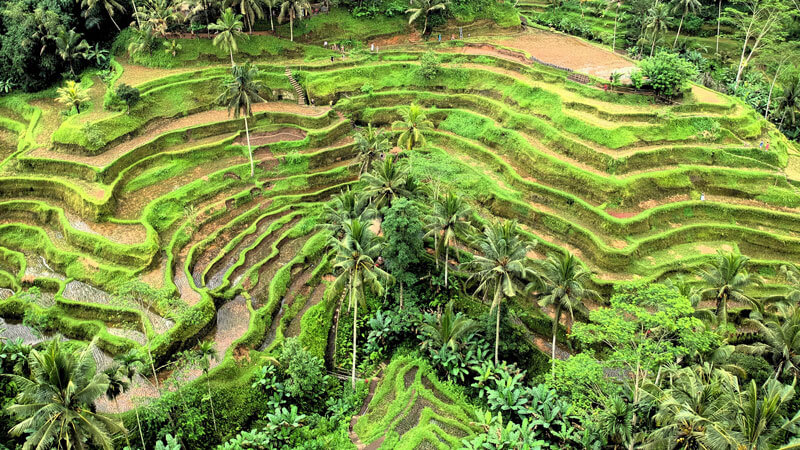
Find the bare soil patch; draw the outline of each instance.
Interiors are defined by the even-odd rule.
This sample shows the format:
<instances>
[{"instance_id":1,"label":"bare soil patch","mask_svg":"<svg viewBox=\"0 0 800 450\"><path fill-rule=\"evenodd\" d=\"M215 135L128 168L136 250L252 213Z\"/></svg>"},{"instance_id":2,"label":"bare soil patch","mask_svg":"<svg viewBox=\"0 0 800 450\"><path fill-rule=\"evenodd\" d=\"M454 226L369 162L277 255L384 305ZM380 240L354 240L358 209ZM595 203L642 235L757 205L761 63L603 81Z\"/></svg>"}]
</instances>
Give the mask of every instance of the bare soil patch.
<instances>
[{"instance_id":1,"label":"bare soil patch","mask_svg":"<svg viewBox=\"0 0 800 450\"><path fill-rule=\"evenodd\" d=\"M304 139L307 133L305 131L295 128L290 128L286 127L275 131L256 133L250 134L250 144L253 146L260 146L282 141L294 141ZM240 136L233 142L238 145L247 145L247 140L246 136Z\"/></svg>"}]
</instances>

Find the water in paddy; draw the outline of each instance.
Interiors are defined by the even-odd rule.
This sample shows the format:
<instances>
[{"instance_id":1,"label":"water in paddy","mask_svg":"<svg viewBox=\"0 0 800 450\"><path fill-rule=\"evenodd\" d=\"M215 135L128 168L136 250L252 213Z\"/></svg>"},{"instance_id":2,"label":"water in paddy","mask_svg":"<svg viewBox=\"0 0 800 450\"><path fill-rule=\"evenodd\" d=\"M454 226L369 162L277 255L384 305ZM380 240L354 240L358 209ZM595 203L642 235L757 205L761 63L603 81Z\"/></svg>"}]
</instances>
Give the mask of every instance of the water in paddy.
<instances>
[{"instance_id":1,"label":"water in paddy","mask_svg":"<svg viewBox=\"0 0 800 450\"><path fill-rule=\"evenodd\" d=\"M48 278L60 280L64 280L65 276L57 272L49 266L46 260L41 255L26 255L26 269L24 275L27 278L33 279L38 278Z\"/></svg>"},{"instance_id":2,"label":"water in paddy","mask_svg":"<svg viewBox=\"0 0 800 450\"><path fill-rule=\"evenodd\" d=\"M42 335L26 325L23 325L21 321L0 318L0 338L3 338L11 340L21 339L25 345L34 345L47 339L49 335Z\"/></svg>"},{"instance_id":3,"label":"water in paddy","mask_svg":"<svg viewBox=\"0 0 800 450\"><path fill-rule=\"evenodd\" d=\"M10 289L4 288L0 288L0 300L3 300L8 298L14 295L14 291Z\"/></svg>"},{"instance_id":4,"label":"water in paddy","mask_svg":"<svg viewBox=\"0 0 800 450\"><path fill-rule=\"evenodd\" d=\"M217 312L217 322L215 327L209 335L209 339L215 343L215 346L219 353L219 359L221 360L228 348L232 345L234 341L240 338L245 334L249 327L250 313L247 307L246 300L243 296L239 295L232 300L226 303L219 308Z\"/></svg>"},{"instance_id":5,"label":"water in paddy","mask_svg":"<svg viewBox=\"0 0 800 450\"><path fill-rule=\"evenodd\" d=\"M146 337L142 332L135 330L120 328L115 328L111 327L107 329L108 333L113 335L131 340L141 345L145 345L146 341Z\"/></svg>"},{"instance_id":6,"label":"water in paddy","mask_svg":"<svg viewBox=\"0 0 800 450\"><path fill-rule=\"evenodd\" d=\"M232 283L234 285L240 282L242 278L248 270L256 264L268 258L273 253L273 244L299 219L295 218L287 224L275 230L268 236L259 242L256 247L248 251L245 255L245 259L243 264L235 268L231 275ZM277 243L276 247L279 251L287 239L285 238Z\"/></svg>"},{"instance_id":7,"label":"water in paddy","mask_svg":"<svg viewBox=\"0 0 800 450\"><path fill-rule=\"evenodd\" d=\"M262 266L259 270L258 283L251 291L252 301L254 310L260 308L266 304L268 300L268 288L277 271L294 258L303 246L308 238L308 235L297 239L293 239L289 242L285 239L278 244L279 253L276 258Z\"/></svg>"}]
</instances>

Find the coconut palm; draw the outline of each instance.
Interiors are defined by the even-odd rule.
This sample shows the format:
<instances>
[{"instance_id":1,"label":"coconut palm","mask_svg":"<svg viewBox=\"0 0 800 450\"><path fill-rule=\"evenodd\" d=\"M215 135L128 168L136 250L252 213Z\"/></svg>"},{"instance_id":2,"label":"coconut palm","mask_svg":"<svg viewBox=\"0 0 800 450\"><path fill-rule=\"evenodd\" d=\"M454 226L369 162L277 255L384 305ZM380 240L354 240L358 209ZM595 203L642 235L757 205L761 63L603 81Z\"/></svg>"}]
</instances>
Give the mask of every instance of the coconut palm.
<instances>
[{"instance_id":1,"label":"coconut palm","mask_svg":"<svg viewBox=\"0 0 800 450\"><path fill-rule=\"evenodd\" d=\"M773 378L769 378L760 389L756 385L755 381L751 381L744 391L740 389L737 382L731 384L731 392L733 398L734 410L731 421L734 428L730 433L731 448L743 448L749 450L764 450L776 448L781 444L785 443L791 431L800 421L800 411L789 411L789 418L783 415L795 393L795 382L790 385L785 385Z\"/></svg>"},{"instance_id":2,"label":"coconut palm","mask_svg":"<svg viewBox=\"0 0 800 450\"><path fill-rule=\"evenodd\" d=\"M143 23L150 26L154 33L158 34L162 37L166 37L167 30L171 24L184 18L175 8L176 4L171 0L148 0L141 9L136 12L137 25L141 27Z\"/></svg>"},{"instance_id":3,"label":"coconut palm","mask_svg":"<svg viewBox=\"0 0 800 450\"><path fill-rule=\"evenodd\" d=\"M715 261L705 265L698 273L707 287L702 292L703 297L713 295L716 300L716 314L723 324L727 324L727 302L731 300L741 303L755 303L752 298L745 294L744 290L752 285L757 284L757 280L747 272L745 268L750 259L745 256L731 253L718 252Z\"/></svg>"},{"instance_id":4,"label":"coconut palm","mask_svg":"<svg viewBox=\"0 0 800 450\"><path fill-rule=\"evenodd\" d=\"M244 19L248 26L249 33L252 34L252 26L257 18L263 18L264 14L262 7L262 0L225 0L224 5L226 7L233 7L238 10Z\"/></svg>"},{"instance_id":5,"label":"coconut palm","mask_svg":"<svg viewBox=\"0 0 800 450\"><path fill-rule=\"evenodd\" d=\"M250 176L254 177L254 165L252 149L250 141L248 118L253 116L252 108L252 104L265 101L258 92L263 89L263 83L258 80L259 74L258 69L247 63L242 66L233 66L231 73L231 77L224 84L225 91L218 97L218 102L226 106L229 114L233 111L234 117L239 118L243 113L250 164Z\"/></svg>"},{"instance_id":6,"label":"coconut palm","mask_svg":"<svg viewBox=\"0 0 800 450\"><path fill-rule=\"evenodd\" d=\"M800 306L795 305L791 306L780 305L778 317L771 318L764 322L757 320L748 320L749 324L756 326L762 338L762 341L751 345L740 345L738 349L748 353L768 356L775 366L775 377L777 378L787 373L792 373L795 377L800 376Z\"/></svg>"},{"instance_id":7,"label":"coconut palm","mask_svg":"<svg viewBox=\"0 0 800 450\"><path fill-rule=\"evenodd\" d=\"M435 321L431 321L424 323L421 327L421 331L429 340L429 345L439 348L446 346L453 350L457 350L460 346L461 342L477 329L478 325L475 321L460 313L455 313L453 308L455 303L451 300L446 305L443 313L435 317Z\"/></svg>"},{"instance_id":8,"label":"coconut palm","mask_svg":"<svg viewBox=\"0 0 800 450\"><path fill-rule=\"evenodd\" d=\"M672 372L667 376L668 386L663 390L656 390L657 411L654 417L657 427L649 436L643 448L700 449L728 448L731 440L728 421L733 410L728 393L728 386L735 378L724 372L714 371L709 379L705 379L691 367L685 367Z\"/></svg>"},{"instance_id":9,"label":"coconut palm","mask_svg":"<svg viewBox=\"0 0 800 450\"><path fill-rule=\"evenodd\" d=\"M129 389L129 382L126 378L124 369L117 363L114 363L102 372L108 377L108 387L105 394L108 399L114 402L118 415L120 410L117 398ZM130 443L126 432L125 437L126 442L130 448Z\"/></svg>"},{"instance_id":10,"label":"coconut palm","mask_svg":"<svg viewBox=\"0 0 800 450\"><path fill-rule=\"evenodd\" d=\"M372 161L389 151L391 147L388 136L382 129L373 127L371 123L366 128L362 128L357 131L354 137L357 148L359 152L359 157L361 164L359 176L372 166Z\"/></svg>"},{"instance_id":11,"label":"coconut palm","mask_svg":"<svg viewBox=\"0 0 800 450\"><path fill-rule=\"evenodd\" d=\"M778 104L778 108L782 113L784 118L788 115L793 126L796 122L796 113L800 105L800 77L795 77L784 86L783 94L781 98L779 98ZM781 124L782 126L783 119L782 118Z\"/></svg>"},{"instance_id":12,"label":"coconut palm","mask_svg":"<svg viewBox=\"0 0 800 450\"><path fill-rule=\"evenodd\" d=\"M475 292L493 296L490 311L496 310L497 314L494 360L497 366L499 359L499 333L501 306L503 300L513 298L522 290L521 283L534 277L534 273L527 261L527 255L534 245L520 234L516 221L507 221L500 223L491 223L485 226L484 232L478 239L477 243L480 253L468 264L467 269L473 272L468 281L475 279L478 284Z\"/></svg>"},{"instance_id":13,"label":"coconut palm","mask_svg":"<svg viewBox=\"0 0 800 450\"><path fill-rule=\"evenodd\" d=\"M274 27L273 14L273 10L277 7L278 7L280 3L279 0L263 0L263 5L267 8L269 12L271 29L274 33L275 28Z\"/></svg>"},{"instance_id":14,"label":"coconut palm","mask_svg":"<svg viewBox=\"0 0 800 450\"><path fill-rule=\"evenodd\" d=\"M97 6L105 10L115 27L120 31L120 28L114 19L115 12L125 13L126 11L123 5L116 0L81 0L81 6L83 9L83 16L87 17Z\"/></svg>"},{"instance_id":15,"label":"coconut palm","mask_svg":"<svg viewBox=\"0 0 800 450\"><path fill-rule=\"evenodd\" d=\"M81 34L72 29L68 31L63 30L55 37L56 53L61 59L68 64L71 75L75 78L74 62L85 57L90 45L82 38Z\"/></svg>"},{"instance_id":16,"label":"coconut palm","mask_svg":"<svg viewBox=\"0 0 800 450\"><path fill-rule=\"evenodd\" d=\"M433 128L433 124L427 117L423 109L418 105L412 103L409 107L402 107L398 110L403 120L395 121L392 125L392 131L401 131L397 145L405 148L409 151L413 148L420 146L424 146L426 142L423 132Z\"/></svg>"},{"instance_id":17,"label":"coconut palm","mask_svg":"<svg viewBox=\"0 0 800 450\"><path fill-rule=\"evenodd\" d=\"M213 396L209 375L209 371L211 367L211 362L218 359L218 353L212 341L204 341L200 343L195 351L200 366L206 378L210 405L215 433L217 433L217 426L214 409Z\"/></svg>"},{"instance_id":18,"label":"coconut palm","mask_svg":"<svg viewBox=\"0 0 800 450\"><path fill-rule=\"evenodd\" d=\"M469 205L459 196L449 192L449 194L434 201L433 212L427 219L426 237L433 237L436 255L436 263L438 268L438 259L444 249L444 265L445 289L448 288L449 247L456 245L457 238L468 236L472 233L472 227L469 220L472 211Z\"/></svg>"},{"instance_id":19,"label":"coconut palm","mask_svg":"<svg viewBox=\"0 0 800 450\"><path fill-rule=\"evenodd\" d=\"M145 365L145 362L141 356L134 350L129 350L129 351L116 357L115 358L115 363L118 364L121 372L127 378L129 386L133 381L133 380ZM144 440L138 408L134 408L137 421L137 426L143 449L147 448Z\"/></svg>"},{"instance_id":20,"label":"coconut palm","mask_svg":"<svg viewBox=\"0 0 800 450\"><path fill-rule=\"evenodd\" d=\"M235 66L233 54L238 51L237 39L242 35L243 24L241 15L235 14L231 8L227 8L222 14L216 23L209 25L209 30L218 31L212 42L214 46L218 46L229 52L232 66Z\"/></svg>"},{"instance_id":21,"label":"coconut palm","mask_svg":"<svg viewBox=\"0 0 800 450\"><path fill-rule=\"evenodd\" d=\"M348 221L354 219L358 219L365 224L377 216L377 211L370 204L369 198L361 193L348 188L332 198L332 199L325 207L326 223L324 227L328 229L335 235L339 235L343 228L343 224Z\"/></svg>"},{"instance_id":22,"label":"coconut palm","mask_svg":"<svg viewBox=\"0 0 800 450\"><path fill-rule=\"evenodd\" d=\"M156 43L156 37L154 32L150 23L145 23L144 25L137 27L131 27L133 35L129 43L127 50L131 57L146 50L149 55L152 55L152 51Z\"/></svg>"},{"instance_id":23,"label":"coconut palm","mask_svg":"<svg viewBox=\"0 0 800 450\"><path fill-rule=\"evenodd\" d=\"M670 19L670 14L668 5L661 3L657 3L648 11L648 15L645 21L646 25L646 28L652 31L652 40L650 56L653 57L655 44L658 34L666 30Z\"/></svg>"},{"instance_id":24,"label":"coconut palm","mask_svg":"<svg viewBox=\"0 0 800 450\"><path fill-rule=\"evenodd\" d=\"M612 40L612 52L615 51L615 47L617 27L619 16L619 12L621 5L622 7L623 1L621 0L606 0L606 9L615 8L614 26Z\"/></svg>"},{"instance_id":25,"label":"coconut palm","mask_svg":"<svg viewBox=\"0 0 800 450\"><path fill-rule=\"evenodd\" d=\"M366 183L363 193L370 199L371 203L376 209L380 209L386 206L390 206L395 197L402 196L406 196L410 193L407 189L408 168L405 160L395 161L393 157L388 156L382 161L375 161L372 171L364 174L361 179Z\"/></svg>"},{"instance_id":26,"label":"coconut palm","mask_svg":"<svg viewBox=\"0 0 800 450\"><path fill-rule=\"evenodd\" d=\"M540 307L553 306L554 312L552 327L552 340L551 369L554 370L555 362L556 337L562 312L566 310L570 316L570 320L574 321L574 309L585 309L583 301L590 297L599 297L596 291L589 289L585 285L589 279L590 273L582 267L576 258L571 253L559 254L550 254L544 262L540 264L541 269L540 273L544 292L539 301Z\"/></svg>"},{"instance_id":27,"label":"coconut palm","mask_svg":"<svg viewBox=\"0 0 800 450\"><path fill-rule=\"evenodd\" d=\"M390 275L377 266L375 262L380 253L381 241L369 228L368 224L363 223L358 219L353 219L343 223L344 235L341 239L332 238L331 243L335 253L334 266L334 272L339 274L334 282L335 288L348 295L348 308L353 310L353 344L352 367L352 385L355 389L357 342L358 304L365 305L365 288L379 296L383 295L384 287L381 282L391 280Z\"/></svg>"},{"instance_id":28,"label":"coconut palm","mask_svg":"<svg viewBox=\"0 0 800 450\"><path fill-rule=\"evenodd\" d=\"M283 22L288 18L290 25L290 40L293 41L293 22L302 18L306 9L311 9L308 0L285 0L281 3L278 21Z\"/></svg>"},{"instance_id":29,"label":"coconut palm","mask_svg":"<svg viewBox=\"0 0 800 450\"><path fill-rule=\"evenodd\" d=\"M408 23L411 24L421 16L424 16L423 35L426 33L428 20L430 14L435 11L444 11L447 6L447 0L411 0L411 7L405 11L410 14Z\"/></svg>"},{"instance_id":30,"label":"coconut palm","mask_svg":"<svg viewBox=\"0 0 800 450\"><path fill-rule=\"evenodd\" d=\"M700 0L674 0L672 12L673 14L682 13L681 18L673 46L673 49L677 44L685 17L690 11L694 13L698 11L702 7Z\"/></svg>"},{"instance_id":31,"label":"coconut palm","mask_svg":"<svg viewBox=\"0 0 800 450\"><path fill-rule=\"evenodd\" d=\"M67 81L65 86L57 89L57 101L62 104L68 107L68 112L75 108L78 113L80 113L80 106L90 100L90 97L86 89L82 88L80 84L72 80Z\"/></svg>"},{"instance_id":32,"label":"coconut palm","mask_svg":"<svg viewBox=\"0 0 800 450\"><path fill-rule=\"evenodd\" d=\"M599 413L598 424L603 435L611 442L617 445L624 445L632 440L633 436L633 428L632 424L633 412L633 406L618 395L614 395L608 399L604 409Z\"/></svg>"},{"instance_id":33,"label":"coconut palm","mask_svg":"<svg viewBox=\"0 0 800 450\"><path fill-rule=\"evenodd\" d=\"M96 365L91 351L94 342L78 353L71 353L61 348L60 339L53 339L43 351L30 351L30 374L28 378L17 375L8 375L20 390L15 402L6 409L20 421L9 431L14 436L30 432L23 447L24 450L54 447L61 448L83 448L85 441L97 447L109 450L113 448L111 436L118 433L126 433L122 423L103 414L93 412L93 403L107 391L109 383L106 374L96 372Z\"/></svg>"}]
</instances>

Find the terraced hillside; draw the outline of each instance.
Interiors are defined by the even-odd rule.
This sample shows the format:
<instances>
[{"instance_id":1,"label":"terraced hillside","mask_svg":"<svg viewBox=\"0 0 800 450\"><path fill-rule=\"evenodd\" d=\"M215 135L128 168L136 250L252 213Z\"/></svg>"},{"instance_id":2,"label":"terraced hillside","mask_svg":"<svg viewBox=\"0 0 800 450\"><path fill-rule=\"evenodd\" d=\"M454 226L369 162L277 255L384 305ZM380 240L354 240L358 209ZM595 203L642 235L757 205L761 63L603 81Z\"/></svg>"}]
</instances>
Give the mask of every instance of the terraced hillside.
<instances>
[{"instance_id":1,"label":"terraced hillside","mask_svg":"<svg viewBox=\"0 0 800 450\"><path fill-rule=\"evenodd\" d=\"M412 170L430 183L446 185L468 198L484 218L516 218L539 243L533 258L552 250L572 250L593 272L593 281L602 287L629 280L661 278L697 267L719 249L736 249L753 258L756 269L773 284L777 264L800 261L798 180L785 172L793 150L782 135L741 102L700 88L679 104L664 105L645 95L618 94L568 80L565 72L531 63L524 55L487 46L439 46L442 69L430 80L419 75L420 50L415 48L290 67L295 78L319 107L298 105L284 65L260 64L269 102L257 105L250 127L257 168L251 179L242 123L214 105L227 67L174 72L137 83L143 99L127 113L102 110L102 85L98 79L92 107L61 122L51 99L35 99L2 104L2 164L0 168L0 286L4 287L0 313L12 335L35 341L31 327L79 340L97 339L101 366L127 349L148 347L161 367L177 352L208 338L229 361L252 350L271 351L284 337L298 335L318 356L323 354L336 296L326 294L326 234L317 227L325 200L357 180L359 163L351 135L353 124L386 126L399 117L397 108L415 102L425 107L436 128L428 134L428 146L410 154ZM121 280L137 279L160 291L155 301L137 302L116 294ZM355 428L365 443L398 424L360 425ZM404 396L422 396L422 369ZM758 148L761 140L771 143L769 151ZM29 296L33 285L42 293Z\"/></svg>"}]
</instances>

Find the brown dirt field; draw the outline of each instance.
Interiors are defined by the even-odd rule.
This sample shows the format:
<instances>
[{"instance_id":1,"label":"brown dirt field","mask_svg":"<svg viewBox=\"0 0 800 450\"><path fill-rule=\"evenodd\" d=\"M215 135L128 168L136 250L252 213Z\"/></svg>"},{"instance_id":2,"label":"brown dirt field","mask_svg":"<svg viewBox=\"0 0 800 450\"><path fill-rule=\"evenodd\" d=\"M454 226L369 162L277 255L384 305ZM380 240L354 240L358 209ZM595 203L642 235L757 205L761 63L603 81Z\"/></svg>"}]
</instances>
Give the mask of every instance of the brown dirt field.
<instances>
[{"instance_id":1,"label":"brown dirt field","mask_svg":"<svg viewBox=\"0 0 800 450\"><path fill-rule=\"evenodd\" d=\"M198 69L186 68L167 69L159 68L150 68L132 64L118 60L121 64L123 68L123 73L118 82L119 84L124 83L134 86L159 78L184 72L195 70Z\"/></svg>"},{"instance_id":2,"label":"brown dirt field","mask_svg":"<svg viewBox=\"0 0 800 450\"><path fill-rule=\"evenodd\" d=\"M302 130L294 128L282 128L274 131L259 133L251 133L250 138L250 144L253 146L260 146L282 141L290 141L301 140L306 137L306 132ZM247 141L246 136L240 136L233 142L238 145L247 145Z\"/></svg>"},{"instance_id":3,"label":"brown dirt field","mask_svg":"<svg viewBox=\"0 0 800 450\"><path fill-rule=\"evenodd\" d=\"M516 36L507 38L493 39L492 42L505 47L523 50L540 60L606 79L614 72L621 72L629 74L635 65L622 57L602 48L593 45L574 37L557 33L538 30L529 30Z\"/></svg>"},{"instance_id":4,"label":"brown dirt field","mask_svg":"<svg viewBox=\"0 0 800 450\"><path fill-rule=\"evenodd\" d=\"M692 85L692 93L698 103L722 104L726 103L725 99L719 94L704 87L696 85Z\"/></svg>"}]
</instances>

